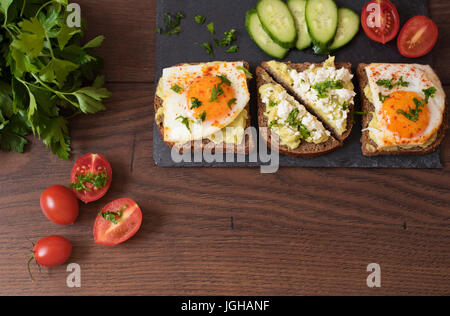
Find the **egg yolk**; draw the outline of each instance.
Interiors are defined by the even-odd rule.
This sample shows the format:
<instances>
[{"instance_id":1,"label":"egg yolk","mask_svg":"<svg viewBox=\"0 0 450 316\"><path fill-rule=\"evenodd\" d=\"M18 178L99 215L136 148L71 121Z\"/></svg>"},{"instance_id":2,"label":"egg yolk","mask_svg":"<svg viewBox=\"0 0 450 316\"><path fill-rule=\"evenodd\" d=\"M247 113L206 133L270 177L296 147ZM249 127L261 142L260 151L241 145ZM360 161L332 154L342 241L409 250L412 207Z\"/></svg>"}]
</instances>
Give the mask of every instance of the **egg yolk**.
<instances>
[{"instance_id":1,"label":"egg yolk","mask_svg":"<svg viewBox=\"0 0 450 316\"><path fill-rule=\"evenodd\" d=\"M413 139L422 135L425 131L430 121L430 112L428 106L422 98L416 92L402 91L394 91L384 102L382 108L382 116L386 125L387 129L394 133L398 137L406 139ZM412 115L410 109L415 110L417 108L415 99L423 104L425 107L418 107L421 111L416 118L412 120L403 114L402 115L401 111Z\"/></svg>"},{"instance_id":2,"label":"egg yolk","mask_svg":"<svg viewBox=\"0 0 450 316\"><path fill-rule=\"evenodd\" d=\"M205 121L219 122L220 119L230 115L231 110L235 102L235 95L233 87L229 85L220 78L216 76L210 76L200 77L195 80L189 89L187 95L187 102L189 109L193 112L195 117L200 118L205 114ZM195 103L200 104L200 106L195 106Z\"/></svg>"}]
</instances>

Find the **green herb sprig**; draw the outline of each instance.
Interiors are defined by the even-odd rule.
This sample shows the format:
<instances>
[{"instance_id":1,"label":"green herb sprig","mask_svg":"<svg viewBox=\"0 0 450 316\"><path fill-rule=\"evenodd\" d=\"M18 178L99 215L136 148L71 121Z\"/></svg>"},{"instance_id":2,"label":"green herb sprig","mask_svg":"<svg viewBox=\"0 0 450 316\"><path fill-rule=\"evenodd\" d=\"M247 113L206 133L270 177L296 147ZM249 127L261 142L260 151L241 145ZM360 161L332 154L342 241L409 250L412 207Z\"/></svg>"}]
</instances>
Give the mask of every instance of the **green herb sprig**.
<instances>
[{"instance_id":1,"label":"green herb sprig","mask_svg":"<svg viewBox=\"0 0 450 316\"><path fill-rule=\"evenodd\" d=\"M323 82L317 83L313 86L313 89L317 90L319 99L320 98L327 98L328 96L329 90L334 89L341 89L345 86L343 86L343 81L339 80L335 81L328 80Z\"/></svg>"},{"instance_id":2,"label":"green herb sprig","mask_svg":"<svg viewBox=\"0 0 450 316\"><path fill-rule=\"evenodd\" d=\"M93 190L86 186L86 182L91 184L95 187L99 189L100 189L106 186L108 180L108 176L106 170L105 169L102 173L94 174L90 172L84 175L81 174L77 175L77 181L73 182L69 186L77 191L85 191L90 192Z\"/></svg>"},{"instance_id":3,"label":"green herb sprig","mask_svg":"<svg viewBox=\"0 0 450 316\"><path fill-rule=\"evenodd\" d=\"M390 79L383 80L379 80L375 83L379 86L382 86L387 89L391 90L396 87L399 86L404 87L408 87L410 83L403 80L403 77L400 77L400 78L396 83L394 78Z\"/></svg>"},{"instance_id":4,"label":"green herb sprig","mask_svg":"<svg viewBox=\"0 0 450 316\"><path fill-rule=\"evenodd\" d=\"M305 140L311 137L311 134L307 127L298 120L299 110L299 109L295 108L297 109L292 110L287 119L286 118L286 123L287 123L292 127L296 127L300 133L300 135L301 139Z\"/></svg>"},{"instance_id":5,"label":"green herb sprig","mask_svg":"<svg viewBox=\"0 0 450 316\"><path fill-rule=\"evenodd\" d=\"M0 49L4 58L0 58L0 148L5 151L23 152L28 142L25 136L32 134L38 137L52 153L63 159L68 159L70 154L69 119L79 114L93 114L106 109L102 102L112 94L104 87L104 77L95 75L102 67L102 59L95 54L93 49L100 46L105 38L101 35L82 45L85 26L71 27L67 25L68 14L67 10L68 0L45 1L41 0L25 0L21 1L1 0L0 5Z\"/></svg>"},{"instance_id":6,"label":"green herb sprig","mask_svg":"<svg viewBox=\"0 0 450 316\"><path fill-rule=\"evenodd\" d=\"M112 212L108 211L104 212L99 212L99 215L106 220L111 222L116 225L119 223L119 219L123 216L123 212L128 208L128 205L124 205L121 209L116 211L117 212Z\"/></svg>"}]
</instances>

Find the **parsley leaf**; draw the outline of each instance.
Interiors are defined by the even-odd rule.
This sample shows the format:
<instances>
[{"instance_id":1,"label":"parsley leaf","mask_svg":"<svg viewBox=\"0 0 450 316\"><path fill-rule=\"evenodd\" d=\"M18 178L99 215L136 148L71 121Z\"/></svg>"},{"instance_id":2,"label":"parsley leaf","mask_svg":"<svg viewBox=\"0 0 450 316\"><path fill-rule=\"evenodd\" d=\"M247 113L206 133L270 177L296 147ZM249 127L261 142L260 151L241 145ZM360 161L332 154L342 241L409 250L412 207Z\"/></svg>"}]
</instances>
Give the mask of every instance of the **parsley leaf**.
<instances>
[{"instance_id":1,"label":"parsley leaf","mask_svg":"<svg viewBox=\"0 0 450 316\"><path fill-rule=\"evenodd\" d=\"M86 191L90 192L93 190L86 186L86 182L91 184L98 189L100 189L106 186L108 179L107 170L102 170L104 171L98 174L92 174L90 171L87 175L79 174L77 176L77 181L70 184L71 185L69 186L78 191Z\"/></svg>"},{"instance_id":2,"label":"parsley leaf","mask_svg":"<svg viewBox=\"0 0 450 316\"><path fill-rule=\"evenodd\" d=\"M246 75L247 79L253 79L253 76L251 72L246 68L242 66L238 66L237 69L243 71Z\"/></svg>"},{"instance_id":3,"label":"parsley leaf","mask_svg":"<svg viewBox=\"0 0 450 316\"><path fill-rule=\"evenodd\" d=\"M192 104L190 109L193 110L191 109L200 108L198 107L202 106L202 102L197 99L198 98L192 97L191 100L191 104Z\"/></svg>"},{"instance_id":4,"label":"parsley leaf","mask_svg":"<svg viewBox=\"0 0 450 316\"><path fill-rule=\"evenodd\" d=\"M231 110L233 108L231 107L237 103L237 100L238 99L234 98L228 101L228 106Z\"/></svg>"},{"instance_id":5,"label":"parsley leaf","mask_svg":"<svg viewBox=\"0 0 450 316\"><path fill-rule=\"evenodd\" d=\"M434 97L434 96L437 91L438 90L434 87L429 87L431 88L425 89L423 91L425 95L425 103L428 104L430 98Z\"/></svg>"},{"instance_id":6,"label":"parsley leaf","mask_svg":"<svg viewBox=\"0 0 450 316\"><path fill-rule=\"evenodd\" d=\"M302 122L298 120L299 110L299 109L295 108L297 109L292 110L287 119L286 118L286 123L287 123L292 127L296 127L300 133L300 137L305 140L311 137L311 134L305 125L301 123Z\"/></svg>"},{"instance_id":7,"label":"parsley leaf","mask_svg":"<svg viewBox=\"0 0 450 316\"><path fill-rule=\"evenodd\" d=\"M214 41L217 46L222 47L227 47L231 45L233 41L235 41L237 37L236 36L236 31L235 29L231 29L229 32L225 32L224 35L225 35L223 39L219 41L215 39Z\"/></svg>"},{"instance_id":8,"label":"parsley leaf","mask_svg":"<svg viewBox=\"0 0 450 316\"><path fill-rule=\"evenodd\" d=\"M414 98L414 102L416 107L414 109L410 107L408 112L406 112L402 110L397 110L397 113L402 115L406 117L407 119L411 121L416 122L419 120L419 115L422 111L422 107L423 109L425 106L423 102L424 101L419 100L416 98Z\"/></svg>"},{"instance_id":9,"label":"parsley leaf","mask_svg":"<svg viewBox=\"0 0 450 316\"><path fill-rule=\"evenodd\" d=\"M184 124L189 131L191 132L190 126L190 122L189 118L181 116L177 117L177 120L181 120L182 124Z\"/></svg>"},{"instance_id":10,"label":"parsley leaf","mask_svg":"<svg viewBox=\"0 0 450 316\"><path fill-rule=\"evenodd\" d=\"M208 24L207 27L208 31L212 34L214 35L215 33L215 26L214 22L212 22Z\"/></svg>"},{"instance_id":11,"label":"parsley leaf","mask_svg":"<svg viewBox=\"0 0 450 316\"><path fill-rule=\"evenodd\" d=\"M207 114L206 110L201 113L203 114L200 114L199 119L201 119L201 121L205 121L207 116Z\"/></svg>"},{"instance_id":12,"label":"parsley leaf","mask_svg":"<svg viewBox=\"0 0 450 316\"><path fill-rule=\"evenodd\" d=\"M221 83L230 86L232 85L231 81L228 79L226 75L218 75L217 77L221 79Z\"/></svg>"},{"instance_id":13,"label":"parsley leaf","mask_svg":"<svg viewBox=\"0 0 450 316\"><path fill-rule=\"evenodd\" d=\"M384 95L381 93L379 93L379 98L380 102L384 103L386 99L390 98L389 94L388 96Z\"/></svg>"},{"instance_id":14,"label":"parsley leaf","mask_svg":"<svg viewBox=\"0 0 450 316\"><path fill-rule=\"evenodd\" d=\"M238 52L239 49L237 45L234 45L232 46L225 51L228 53L234 53Z\"/></svg>"},{"instance_id":15,"label":"parsley leaf","mask_svg":"<svg viewBox=\"0 0 450 316\"><path fill-rule=\"evenodd\" d=\"M99 216L100 216L106 220L111 222L116 225L120 222L117 221L123 216L123 212L128 208L128 205L124 205L121 209L116 211L116 212L107 211L103 212L104 211L99 212Z\"/></svg>"},{"instance_id":16,"label":"parsley leaf","mask_svg":"<svg viewBox=\"0 0 450 316\"><path fill-rule=\"evenodd\" d=\"M183 88L176 84L172 86L171 89L172 90L177 93L179 94L179 93L183 91Z\"/></svg>"},{"instance_id":17,"label":"parsley leaf","mask_svg":"<svg viewBox=\"0 0 450 316\"><path fill-rule=\"evenodd\" d=\"M320 98L327 98L330 89L342 89L343 87L343 81L339 80L335 81L328 80L323 82L317 83L313 86L313 89L317 90L319 99Z\"/></svg>"},{"instance_id":18,"label":"parsley leaf","mask_svg":"<svg viewBox=\"0 0 450 316\"><path fill-rule=\"evenodd\" d=\"M212 48L210 44L208 43L203 43L198 45L200 45L200 46L204 48L207 53L211 56L214 56L214 53Z\"/></svg>"},{"instance_id":19,"label":"parsley leaf","mask_svg":"<svg viewBox=\"0 0 450 316\"><path fill-rule=\"evenodd\" d=\"M201 25L205 23L206 19L204 16L198 15L196 16L195 17L195 21L196 23Z\"/></svg>"},{"instance_id":20,"label":"parsley leaf","mask_svg":"<svg viewBox=\"0 0 450 316\"><path fill-rule=\"evenodd\" d=\"M224 94L224 91L222 87L223 82L215 86L211 89L211 97L209 101L209 102L213 102L218 100L218 97Z\"/></svg>"},{"instance_id":21,"label":"parsley leaf","mask_svg":"<svg viewBox=\"0 0 450 316\"><path fill-rule=\"evenodd\" d=\"M379 86L383 86L385 88L390 90L396 87L397 86L407 87L409 86L409 82L405 82L403 79L403 75L396 83L394 78L390 79L380 80L379 80L375 83Z\"/></svg>"}]
</instances>

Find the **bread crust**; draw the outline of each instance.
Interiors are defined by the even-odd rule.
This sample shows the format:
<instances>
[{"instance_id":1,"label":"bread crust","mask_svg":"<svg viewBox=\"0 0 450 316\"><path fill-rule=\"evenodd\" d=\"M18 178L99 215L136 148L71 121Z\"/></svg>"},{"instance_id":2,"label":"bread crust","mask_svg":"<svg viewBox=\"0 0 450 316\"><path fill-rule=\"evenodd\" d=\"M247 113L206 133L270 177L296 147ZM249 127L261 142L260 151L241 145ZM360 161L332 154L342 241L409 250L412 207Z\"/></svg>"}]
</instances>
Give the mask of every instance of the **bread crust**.
<instances>
[{"instance_id":1,"label":"bread crust","mask_svg":"<svg viewBox=\"0 0 450 316\"><path fill-rule=\"evenodd\" d=\"M368 100L365 94L364 89L368 83L368 78L365 69L369 64L362 63L358 65L356 72L360 89L360 94L362 102L362 109L364 113L369 113L363 115L362 123L364 132L363 131L361 140L362 146L362 151L364 156L373 156L388 155L392 156L405 155L425 155L436 151L442 143L446 135L448 127L448 111L447 100L445 105L445 109L443 117L443 122L438 132L436 140L429 146L425 148L421 147L415 147L408 149L403 148L393 151L380 150L375 142L370 138L369 131L364 130L368 128L373 116L375 109L374 105ZM375 151L371 151L367 147L375 148Z\"/></svg>"},{"instance_id":2,"label":"bread crust","mask_svg":"<svg viewBox=\"0 0 450 316\"><path fill-rule=\"evenodd\" d=\"M238 153L242 154L242 148L240 151L241 145L235 144L233 150L227 150L230 144L227 145L226 143L216 144L208 139L202 139L201 148L202 151L209 146L212 146L211 151L214 155L216 148L222 146L223 153ZM159 131L162 139L167 146L171 148L177 146L180 153L183 153L183 147L187 145L188 147L188 142L183 146L172 142L168 142L164 140L164 125L162 120L160 123L156 122ZM244 153L247 155L254 150L255 146L254 140L246 134L245 139L245 144ZM155 91L154 105L155 115L159 109L163 106L163 100L157 96L157 94ZM247 116L248 116L245 129L249 128L251 124L250 102L246 104L245 110L247 110ZM199 150L198 146L195 146L195 141L191 141L191 153ZM246 69L250 71L250 67L248 63L244 61L241 61ZM189 65L198 65L203 63L190 63ZM173 67L184 65L186 64L179 64ZM247 80L248 85L250 80Z\"/></svg>"},{"instance_id":3,"label":"bread crust","mask_svg":"<svg viewBox=\"0 0 450 316\"><path fill-rule=\"evenodd\" d=\"M276 73L269 65L267 62L263 62L261 65L264 70L265 70L290 93L301 103L325 125L333 134L335 138L342 142L344 142L350 135L353 128L353 122L349 117L347 120L347 129L342 135L338 135L334 129L315 111L308 104L300 95L296 93L292 87L279 76ZM287 65L298 72L302 72L308 69L313 65L319 67L323 66L323 63L296 63L286 62ZM352 73L352 63L335 63L336 69L346 68L348 70ZM355 106L354 104L349 106L349 113L353 113Z\"/></svg>"},{"instance_id":4,"label":"bread crust","mask_svg":"<svg viewBox=\"0 0 450 316\"><path fill-rule=\"evenodd\" d=\"M331 152L342 146L342 143L337 140L332 136L328 141L322 144L313 144L305 142L302 142L299 147L293 150L286 146L282 146L278 144L279 150L280 153L286 155L298 158L314 158ZM272 131L268 127L268 122L267 118L264 114L266 111L266 105L262 101L259 89L262 85L269 83L278 83L261 67L257 67L256 72L258 102L258 123L260 128L263 127L267 128L268 133L262 132L260 130L260 133L267 143L270 148L272 148L273 139L272 136Z\"/></svg>"}]
</instances>

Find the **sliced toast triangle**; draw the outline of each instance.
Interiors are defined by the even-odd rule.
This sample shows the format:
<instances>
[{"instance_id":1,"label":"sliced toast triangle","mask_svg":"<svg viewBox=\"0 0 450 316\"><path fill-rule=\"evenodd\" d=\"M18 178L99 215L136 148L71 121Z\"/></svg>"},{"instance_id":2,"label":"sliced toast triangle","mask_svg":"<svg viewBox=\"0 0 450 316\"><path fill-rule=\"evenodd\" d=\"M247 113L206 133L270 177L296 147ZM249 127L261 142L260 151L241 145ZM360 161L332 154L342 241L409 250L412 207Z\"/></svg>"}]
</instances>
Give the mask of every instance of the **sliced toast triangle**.
<instances>
[{"instance_id":1,"label":"sliced toast triangle","mask_svg":"<svg viewBox=\"0 0 450 316\"><path fill-rule=\"evenodd\" d=\"M331 136L330 137L327 142L319 144L309 143L305 141L302 141L299 147L295 149L291 149L288 147L279 145L279 153L298 158L312 158L327 154L335 150L344 144ZM263 68L257 66L256 73L256 81L258 93L258 123L260 128L268 128L269 122L267 118L264 114L266 111L266 105L262 101L259 91L259 88L265 84L271 83L278 84ZM269 147L272 148L272 142L274 141L272 137L272 131L268 129L268 133L260 133L266 141Z\"/></svg>"},{"instance_id":2,"label":"sliced toast triangle","mask_svg":"<svg viewBox=\"0 0 450 316\"><path fill-rule=\"evenodd\" d=\"M369 83L366 71L367 64L362 63L358 65L356 74L358 79L360 90L360 94L362 102L362 110L365 114L363 116L363 134L361 139L363 155L367 156L396 155L424 155L429 154L437 150L444 140L448 127L448 107L446 103L443 118L443 122L438 132L436 140L426 148L420 147L415 147L407 149L403 148L399 148L395 151L391 150L389 151L381 149L378 146L370 137L370 133L367 129L373 117L373 113L375 112L375 107L367 98L364 89Z\"/></svg>"},{"instance_id":3,"label":"sliced toast triangle","mask_svg":"<svg viewBox=\"0 0 450 316\"><path fill-rule=\"evenodd\" d=\"M333 133L333 134L339 141L344 142L350 135L354 124L353 120L349 116L347 119L347 128L345 132L341 135L336 132L334 128L329 125L324 117L323 117L318 113L305 101L303 97L296 92L288 82L287 82L280 76L277 73L267 62L263 62L261 65L264 70L268 73L291 94L313 114L323 123L325 127ZM289 67L296 70L298 72L302 72L308 69L313 65L320 67L324 63L296 63L286 62L285 64ZM336 69L347 68L351 73L352 69L352 63L341 63L335 62ZM349 107L349 113L353 113L355 105L351 104Z\"/></svg>"}]
</instances>

